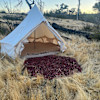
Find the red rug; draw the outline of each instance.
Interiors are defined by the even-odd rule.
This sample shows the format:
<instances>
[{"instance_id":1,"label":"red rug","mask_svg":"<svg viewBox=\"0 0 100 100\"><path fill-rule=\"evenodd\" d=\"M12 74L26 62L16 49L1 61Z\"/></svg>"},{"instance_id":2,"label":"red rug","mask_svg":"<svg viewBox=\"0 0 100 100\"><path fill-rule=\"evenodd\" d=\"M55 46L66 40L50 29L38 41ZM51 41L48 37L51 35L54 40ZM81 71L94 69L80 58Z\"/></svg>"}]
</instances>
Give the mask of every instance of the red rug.
<instances>
[{"instance_id":1,"label":"red rug","mask_svg":"<svg viewBox=\"0 0 100 100\"><path fill-rule=\"evenodd\" d=\"M59 56L51 55L49 56L39 57L35 58L31 58L27 59L24 63L24 65L27 69L29 74L31 74L31 76L37 76L35 75L39 74L43 75L45 79L52 79L56 77L68 76L69 75L73 74L75 72L81 72L82 69L75 59L74 58Z\"/></svg>"}]
</instances>

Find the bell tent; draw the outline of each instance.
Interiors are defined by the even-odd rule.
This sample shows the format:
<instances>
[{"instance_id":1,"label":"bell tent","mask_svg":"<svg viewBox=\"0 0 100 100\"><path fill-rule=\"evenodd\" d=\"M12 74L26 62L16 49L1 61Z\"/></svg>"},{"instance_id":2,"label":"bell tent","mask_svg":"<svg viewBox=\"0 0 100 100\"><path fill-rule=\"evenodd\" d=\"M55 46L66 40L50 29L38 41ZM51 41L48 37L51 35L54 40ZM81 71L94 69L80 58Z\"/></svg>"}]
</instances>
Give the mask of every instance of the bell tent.
<instances>
[{"instance_id":1,"label":"bell tent","mask_svg":"<svg viewBox=\"0 0 100 100\"><path fill-rule=\"evenodd\" d=\"M56 51L60 51L64 52L66 48L65 43L66 45L66 43L59 34L48 22L43 15L39 10L37 6L35 4L34 6L29 12L25 19L9 34L4 38L5 39L0 40L1 46L1 53L6 54L11 57L14 58L18 57L16 56L20 56L33 55L31 54L36 55L46 53L54 52Z\"/></svg>"}]
</instances>

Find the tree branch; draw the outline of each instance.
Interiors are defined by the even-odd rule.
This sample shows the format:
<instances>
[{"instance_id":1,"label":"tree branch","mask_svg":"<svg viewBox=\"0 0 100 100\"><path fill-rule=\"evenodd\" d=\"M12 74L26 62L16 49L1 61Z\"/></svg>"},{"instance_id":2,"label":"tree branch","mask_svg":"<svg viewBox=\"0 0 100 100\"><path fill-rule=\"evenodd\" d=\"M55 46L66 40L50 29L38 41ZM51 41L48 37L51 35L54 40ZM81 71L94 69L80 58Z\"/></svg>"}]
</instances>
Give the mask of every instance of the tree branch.
<instances>
[{"instance_id":1,"label":"tree branch","mask_svg":"<svg viewBox=\"0 0 100 100\"><path fill-rule=\"evenodd\" d=\"M28 0L25 0L31 10L33 3L34 5L34 0L32 0L32 4L31 2L30 4Z\"/></svg>"}]
</instances>

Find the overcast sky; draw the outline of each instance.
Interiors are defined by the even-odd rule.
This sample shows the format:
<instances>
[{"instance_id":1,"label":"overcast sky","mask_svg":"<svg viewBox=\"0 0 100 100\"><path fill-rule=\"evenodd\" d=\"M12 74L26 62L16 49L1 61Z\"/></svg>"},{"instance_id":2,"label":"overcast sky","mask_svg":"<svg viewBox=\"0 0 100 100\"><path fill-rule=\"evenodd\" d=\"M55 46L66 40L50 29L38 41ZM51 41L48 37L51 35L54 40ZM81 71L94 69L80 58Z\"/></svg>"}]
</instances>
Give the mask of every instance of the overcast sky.
<instances>
[{"instance_id":1,"label":"overcast sky","mask_svg":"<svg viewBox=\"0 0 100 100\"><path fill-rule=\"evenodd\" d=\"M69 7L69 9L74 8L76 8L77 10L78 0L42 0L45 4L44 8L45 12L47 10L51 10L52 8L52 10L58 7L55 6L57 5L55 4L61 5L59 4L64 3L68 5ZM96 0L81 0L81 10L82 12L91 13L93 12L93 7L92 9L93 5L98 1ZM20 9L22 12L26 12L29 11L28 5L26 4L25 0L23 0L23 4ZM3 1L4 0L0 0L0 8L1 10L5 9ZM12 7L13 5L14 7L17 3L17 0L11 0ZM4 1L8 1L10 0L6 0ZM39 0L35 0L37 1Z\"/></svg>"}]
</instances>

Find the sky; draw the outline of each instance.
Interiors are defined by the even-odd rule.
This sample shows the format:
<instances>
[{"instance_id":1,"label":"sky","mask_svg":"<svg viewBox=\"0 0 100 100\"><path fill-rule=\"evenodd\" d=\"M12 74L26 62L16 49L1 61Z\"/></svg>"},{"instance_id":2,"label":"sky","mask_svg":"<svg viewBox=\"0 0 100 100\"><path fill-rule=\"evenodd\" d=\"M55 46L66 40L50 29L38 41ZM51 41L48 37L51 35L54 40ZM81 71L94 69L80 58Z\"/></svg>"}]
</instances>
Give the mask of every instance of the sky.
<instances>
[{"instance_id":1,"label":"sky","mask_svg":"<svg viewBox=\"0 0 100 100\"><path fill-rule=\"evenodd\" d=\"M46 3L44 4L48 6L45 6L46 9L51 9L56 8L55 4L59 4L64 3L68 5L69 7L69 9L74 8L78 9L77 8L78 4L78 0L42 0ZM93 5L98 1L96 0L81 0L81 6L80 7L82 8L80 8L82 12L93 12L93 7L92 9Z\"/></svg>"},{"instance_id":2,"label":"sky","mask_svg":"<svg viewBox=\"0 0 100 100\"><path fill-rule=\"evenodd\" d=\"M45 3L44 7L44 11L48 11L47 10L49 11L55 9L57 9L56 4L61 5L59 4L63 3L69 6L69 9L74 8L78 9L77 8L78 4L78 0L41 0ZM80 8L82 12L89 13L95 13L93 10L93 5L98 1L96 0L81 0L81 4ZM21 7L18 7L18 10L19 8L21 12L28 12L29 10L28 6L25 1L26 0L23 0L23 3ZM15 5L17 4L17 0L10 0L11 1L11 5L13 9L13 6L15 10L16 9ZM4 10L5 9L3 0L0 0L0 10ZM9 0L5 0L5 1L9 1ZM39 0L34 0L37 1Z\"/></svg>"}]
</instances>

